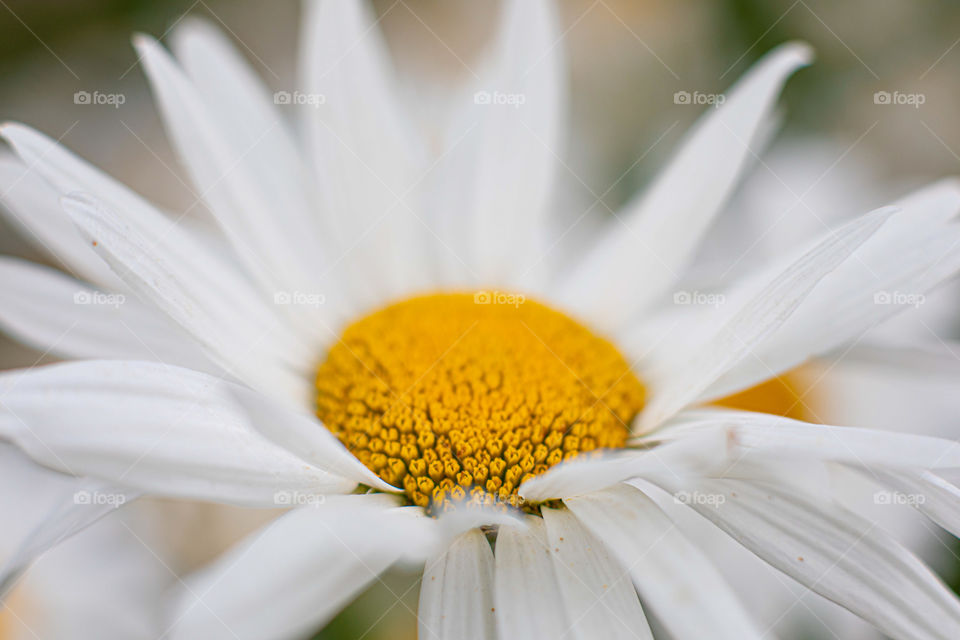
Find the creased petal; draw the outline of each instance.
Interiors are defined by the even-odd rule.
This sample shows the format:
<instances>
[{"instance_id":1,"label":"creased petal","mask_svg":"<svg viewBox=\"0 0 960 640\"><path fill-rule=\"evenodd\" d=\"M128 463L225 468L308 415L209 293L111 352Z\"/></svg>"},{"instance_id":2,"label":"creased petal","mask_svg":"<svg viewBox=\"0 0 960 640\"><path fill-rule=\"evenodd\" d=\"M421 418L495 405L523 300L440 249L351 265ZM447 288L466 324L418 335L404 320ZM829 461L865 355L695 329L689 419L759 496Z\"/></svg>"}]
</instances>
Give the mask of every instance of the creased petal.
<instances>
[{"instance_id":1,"label":"creased petal","mask_svg":"<svg viewBox=\"0 0 960 640\"><path fill-rule=\"evenodd\" d=\"M418 614L420 638L432 640L496 640L493 590L494 580L494 557L489 542L479 529L471 529L454 540L442 554L427 561L421 585Z\"/></svg>"},{"instance_id":2,"label":"creased petal","mask_svg":"<svg viewBox=\"0 0 960 640\"><path fill-rule=\"evenodd\" d=\"M37 172L62 196L80 193L91 194L79 202L74 198L66 198L65 206L89 210L118 212L110 216L123 215L122 226L129 236L139 238L151 255L164 255L164 268L174 274L181 288L185 288L194 296L219 309L233 312L231 324L260 328L247 335L246 345L262 347L265 340L280 351L279 356L294 364L308 352L301 338L291 327L279 326L275 310L268 307L260 290L247 280L241 269L227 256L213 250L178 219L169 218L131 190L84 162L50 139L24 125L8 124L0 128L0 134L7 139L24 162ZM221 330L231 330L230 326L224 325Z\"/></svg>"},{"instance_id":3,"label":"creased petal","mask_svg":"<svg viewBox=\"0 0 960 640\"><path fill-rule=\"evenodd\" d=\"M70 358L153 360L214 373L222 370L206 358L190 338L153 308L145 305L129 294L110 293L94 289L53 269L16 259L0 257L0 326L16 338L43 352Z\"/></svg>"},{"instance_id":4,"label":"creased petal","mask_svg":"<svg viewBox=\"0 0 960 640\"><path fill-rule=\"evenodd\" d=\"M666 442L721 428L725 431L727 445L731 450L730 456L737 459L771 459L775 458L829 460L867 467L876 465L893 468L960 468L960 442L949 439L852 427L811 424L769 414L707 409L685 412L673 423L651 435L648 439Z\"/></svg>"},{"instance_id":5,"label":"creased petal","mask_svg":"<svg viewBox=\"0 0 960 640\"><path fill-rule=\"evenodd\" d=\"M0 208L23 232L24 238L55 259L59 266L76 277L99 285L109 290L123 289L123 284L96 255L81 237L72 223L60 206L57 192L46 183L36 169L31 168L10 154L2 153L0 157L0 200L5 206Z\"/></svg>"},{"instance_id":6,"label":"creased petal","mask_svg":"<svg viewBox=\"0 0 960 640\"><path fill-rule=\"evenodd\" d=\"M904 470L870 470L870 474L896 490L902 496L907 496L906 501L939 525L957 537L960 537L960 487L930 471Z\"/></svg>"},{"instance_id":7,"label":"creased petal","mask_svg":"<svg viewBox=\"0 0 960 640\"><path fill-rule=\"evenodd\" d=\"M789 75L811 61L811 49L802 43L789 43L772 51L743 77L731 90L723 104L702 117L676 155L646 192L627 205L616 221L569 278L558 285L558 293L570 308L589 310L594 321L608 328L618 328L675 282L714 216L722 207L744 166L754 155L755 137L769 117L782 86Z\"/></svg>"},{"instance_id":8,"label":"creased petal","mask_svg":"<svg viewBox=\"0 0 960 640\"><path fill-rule=\"evenodd\" d=\"M763 637L728 586L708 559L681 534L661 510L639 490L625 484L614 488L564 501L585 527L604 543L630 572L643 600L672 635L680 640L698 640L704 638L727 638L733 640Z\"/></svg>"},{"instance_id":9,"label":"creased petal","mask_svg":"<svg viewBox=\"0 0 960 640\"><path fill-rule=\"evenodd\" d=\"M74 193L88 193L111 209L123 213L125 221L162 250L176 256L178 261L191 267L187 271L199 287L205 287L212 293L219 289L236 288L252 298L257 295L254 289L241 283L237 273L236 265L223 256L209 250L200 239L185 229L184 220L170 218L127 187L85 162L51 139L24 125L11 123L0 126L0 133L10 144L25 163L41 176L61 197Z\"/></svg>"},{"instance_id":10,"label":"creased petal","mask_svg":"<svg viewBox=\"0 0 960 640\"><path fill-rule=\"evenodd\" d=\"M215 289L197 287L186 272L190 265L180 263L175 255L163 252L97 201L87 196L76 195L63 199L64 207L101 256L136 293L153 302L197 341L211 358L231 374L262 391L307 405L310 390L305 380L284 366L284 356L301 361L306 368L308 350L291 343L285 328L275 316L246 317L247 311L257 311L257 300L235 301L225 299L223 290L229 283Z\"/></svg>"},{"instance_id":11,"label":"creased petal","mask_svg":"<svg viewBox=\"0 0 960 640\"><path fill-rule=\"evenodd\" d=\"M196 185L199 197L206 201L249 272L258 276L264 289L275 295L293 290L336 296L330 289L333 284L320 278L326 271L323 260L325 237L318 227L319 216L311 209L310 200L297 180L304 171L295 153L279 160L280 155L294 151L290 146L274 143L282 140L285 125L252 75L226 43L198 23L193 21L181 27L179 43L200 83L196 88L159 44L147 36L135 37L135 44L155 94L170 137ZM313 330L317 339L330 339L322 333L323 305L285 305L281 309L314 317L300 318L302 325Z\"/></svg>"},{"instance_id":12,"label":"creased petal","mask_svg":"<svg viewBox=\"0 0 960 640\"><path fill-rule=\"evenodd\" d=\"M893 204L900 210L848 260L822 281L781 327L753 349L753 357L745 359L711 386L700 400L708 400L725 396L795 367L811 357L827 352L855 339L873 326L901 311L922 304L924 295L960 269L960 223L956 218L960 205L960 181L946 180L920 190Z\"/></svg>"},{"instance_id":13,"label":"creased petal","mask_svg":"<svg viewBox=\"0 0 960 640\"><path fill-rule=\"evenodd\" d=\"M527 519L527 528L502 526L497 537L495 559L495 601L497 625L500 638L551 639L563 637L570 627L559 590L542 519L531 517Z\"/></svg>"},{"instance_id":14,"label":"creased petal","mask_svg":"<svg viewBox=\"0 0 960 640\"><path fill-rule=\"evenodd\" d=\"M960 636L960 601L914 556L867 522L822 500L812 501L790 486L759 485L737 480L706 480L691 488L704 494L724 498L711 501L690 501L691 506L764 560L818 593L853 611L893 638L946 640Z\"/></svg>"},{"instance_id":15,"label":"creased petal","mask_svg":"<svg viewBox=\"0 0 960 640\"><path fill-rule=\"evenodd\" d=\"M638 425L640 432L652 430L664 420L694 401L721 376L742 360L749 359L753 348L784 323L822 279L841 264L889 219L894 209L882 209L847 224L787 267L748 302L708 340L697 349L694 356L668 373L655 391L654 396L641 415Z\"/></svg>"},{"instance_id":16,"label":"creased petal","mask_svg":"<svg viewBox=\"0 0 960 640\"><path fill-rule=\"evenodd\" d=\"M573 624L574 636L582 638L605 638L625 640L654 640L628 571L613 559L603 544L586 530L568 509L543 508L542 511L550 547L553 551L556 573L568 616Z\"/></svg>"},{"instance_id":17,"label":"creased petal","mask_svg":"<svg viewBox=\"0 0 960 640\"><path fill-rule=\"evenodd\" d=\"M220 378L157 363L116 361L85 361L7 372L0 375L0 437L12 441L37 462L66 473L89 476L159 494L266 507L286 506L321 494L351 492L357 483L315 468L248 429L245 417L239 412Z\"/></svg>"}]
</instances>

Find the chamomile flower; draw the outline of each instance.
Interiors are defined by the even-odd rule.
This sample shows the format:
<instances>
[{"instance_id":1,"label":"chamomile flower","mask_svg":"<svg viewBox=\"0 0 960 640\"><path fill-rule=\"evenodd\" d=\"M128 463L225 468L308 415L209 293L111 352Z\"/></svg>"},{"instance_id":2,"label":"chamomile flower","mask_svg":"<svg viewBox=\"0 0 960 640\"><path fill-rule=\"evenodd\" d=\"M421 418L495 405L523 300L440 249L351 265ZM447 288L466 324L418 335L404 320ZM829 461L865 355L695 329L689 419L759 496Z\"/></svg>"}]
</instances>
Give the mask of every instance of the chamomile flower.
<instances>
[{"instance_id":1,"label":"chamomile flower","mask_svg":"<svg viewBox=\"0 0 960 640\"><path fill-rule=\"evenodd\" d=\"M960 603L917 559L831 500L832 475L863 474L898 491L924 492L921 511L956 532L956 487L942 474L960 466L960 449L947 439L807 423L769 414L710 408L710 404L850 342L910 302L872 303L877 289L924 293L960 269L960 187L941 182L805 242L725 288L722 301L676 288L677 278L754 153L784 80L811 59L807 46L789 43L765 56L694 128L652 186L623 209L590 250L550 270L544 232L562 144L564 71L555 9L549 0L510 0L489 58L459 100L439 149L424 142L397 99L374 20L363 3L330 1L307 4L299 87L271 96L215 30L192 21L177 28L173 57L149 37L135 40L172 140L219 227L217 234L184 225L30 128L8 124L1 131L21 159L4 163L6 190L17 218L77 279L23 263L4 261L2 324L26 341L78 361L0 375L0 435L46 466L149 493L261 507L295 507L174 590L162 632L170 637L295 638L311 633L394 563L423 566L419 618L423 638L651 637L646 610L675 638L753 638L765 633L706 554L688 539L667 503L698 512L766 562L898 638L952 638L960 634ZM299 137L277 111L299 106Z\"/></svg>"}]
</instances>

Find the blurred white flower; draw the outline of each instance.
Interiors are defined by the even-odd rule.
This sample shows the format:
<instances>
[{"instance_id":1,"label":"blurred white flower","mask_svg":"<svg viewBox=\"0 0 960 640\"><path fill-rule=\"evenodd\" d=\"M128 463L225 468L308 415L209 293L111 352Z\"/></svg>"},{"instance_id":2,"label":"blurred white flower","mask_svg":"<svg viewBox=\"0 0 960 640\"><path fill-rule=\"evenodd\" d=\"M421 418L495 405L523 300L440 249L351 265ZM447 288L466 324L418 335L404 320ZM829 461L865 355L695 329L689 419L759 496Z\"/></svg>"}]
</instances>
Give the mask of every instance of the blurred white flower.
<instances>
[{"instance_id":1,"label":"blurred white flower","mask_svg":"<svg viewBox=\"0 0 960 640\"><path fill-rule=\"evenodd\" d=\"M162 542L151 534L153 528L135 511L114 512L133 495L129 492L59 474L35 465L11 446L0 444L0 509L5 522L0 531L0 556L6 581L0 588L4 595L4 606L0 613L0 636L7 640L53 638L74 640L110 638L155 639L157 614L154 604L176 577L164 563ZM107 516L85 531L84 514L96 509ZM26 573L19 561L44 552ZM46 550L62 538L63 543ZM51 527L53 520L61 526Z\"/></svg>"},{"instance_id":2,"label":"blurred white flower","mask_svg":"<svg viewBox=\"0 0 960 640\"><path fill-rule=\"evenodd\" d=\"M770 53L709 108L649 190L625 207L584 256L569 256L560 274L547 268L544 232L564 128L562 39L550 0L509 0L490 57L454 104L439 155L430 153L399 106L373 16L360 2L310 2L305 22L299 87L268 92L219 33L203 23L184 22L173 35L176 61L152 38L135 40L172 139L220 230L190 229L27 126L7 124L2 131L21 159L4 161L0 175L15 218L78 279L10 259L2 263L0 322L27 343L80 361L2 374L0 435L46 466L149 493L260 507L294 508L173 590L160 631L170 637L293 638L317 628L395 562L424 566L418 617L423 638L650 637L645 608L676 638L760 638L767 631L687 532L682 518L698 512L752 554L897 638L960 637L960 603L912 554L836 501L863 476L911 506L957 533L957 488L941 475L960 466L960 450L952 440L906 433L817 425L769 414L703 407L851 344L868 329L910 305L960 268L960 186L948 180L837 227L826 226L713 292L687 287L680 277L767 129L781 85L811 57L804 44L787 44ZM292 133L281 114L296 110L303 140ZM570 315L611 336L604 341Z\"/></svg>"}]
</instances>

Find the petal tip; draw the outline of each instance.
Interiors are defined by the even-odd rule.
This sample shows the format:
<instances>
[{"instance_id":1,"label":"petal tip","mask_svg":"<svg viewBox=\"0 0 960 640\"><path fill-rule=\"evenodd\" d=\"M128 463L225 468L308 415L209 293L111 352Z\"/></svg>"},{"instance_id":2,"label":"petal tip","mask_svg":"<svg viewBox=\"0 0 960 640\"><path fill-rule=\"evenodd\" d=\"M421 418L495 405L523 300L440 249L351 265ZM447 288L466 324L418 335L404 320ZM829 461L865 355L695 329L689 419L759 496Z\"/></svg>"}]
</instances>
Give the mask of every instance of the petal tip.
<instances>
[{"instance_id":1,"label":"petal tip","mask_svg":"<svg viewBox=\"0 0 960 640\"><path fill-rule=\"evenodd\" d=\"M173 30L171 36L171 44L174 50L181 49L192 46L197 42L219 37L222 35L217 27L209 20L201 16L191 14L182 19Z\"/></svg>"},{"instance_id":2,"label":"petal tip","mask_svg":"<svg viewBox=\"0 0 960 640\"><path fill-rule=\"evenodd\" d=\"M32 131L30 127L22 123L15 121L10 120L6 121L0 122L0 137L4 138L15 149L15 142L14 138L19 135Z\"/></svg>"},{"instance_id":3,"label":"petal tip","mask_svg":"<svg viewBox=\"0 0 960 640\"><path fill-rule=\"evenodd\" d=\"M146 55L160 46L158 41L152 36L148 34L140 32L135 32L131 38L131 42L135 50L142 56Z\"/></svg>"},{"instance_id":4,"label":"petal tip","mask_svg":"<svg viewBox=\"0 0 960 640\"><path fill-rule=\"evenodd\" d=\"M774 49L770 54L790 61L791 66L798 68L808 66L814 62L815 58L815 50L810 44L804 41L797 40L784 43Z\"/></svg>"}]
</instances>

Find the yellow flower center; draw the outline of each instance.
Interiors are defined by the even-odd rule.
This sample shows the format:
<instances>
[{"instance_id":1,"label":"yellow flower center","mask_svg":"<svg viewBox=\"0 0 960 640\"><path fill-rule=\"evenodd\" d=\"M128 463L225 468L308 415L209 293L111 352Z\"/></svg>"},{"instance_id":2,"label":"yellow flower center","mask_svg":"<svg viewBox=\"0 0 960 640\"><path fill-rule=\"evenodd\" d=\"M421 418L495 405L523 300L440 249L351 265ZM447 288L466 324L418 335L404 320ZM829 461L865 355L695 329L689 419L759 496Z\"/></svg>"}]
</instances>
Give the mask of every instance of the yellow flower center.
<instances>
[{"instance_id":1,"label":"yellow flower center","mask_svg":"<svg viewBox=\"0 0 960 640\"><path fill-rule=\"evenodd\" d=\"M579 453L625 445L631 420L644 407L645 389L617 348L568 316L520 296L477 294L438 294L403 300L373 313L348 326L317 372L316 415L359 459L385 481L403 489L410 502L436 512L462 502L475 505L510 505L534 511L536 506L523 504L516 491L522 482Z\"/></svg>"}]
</instances>

